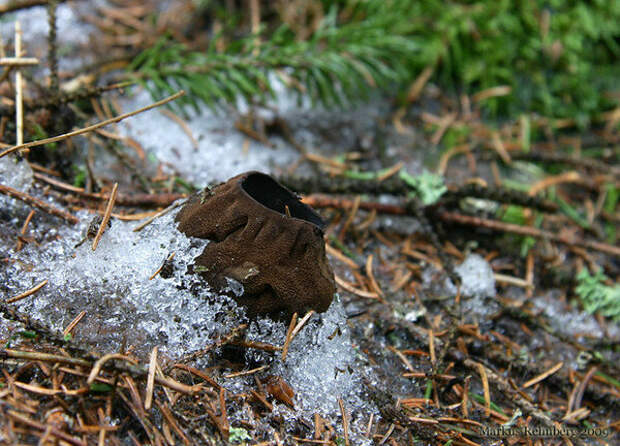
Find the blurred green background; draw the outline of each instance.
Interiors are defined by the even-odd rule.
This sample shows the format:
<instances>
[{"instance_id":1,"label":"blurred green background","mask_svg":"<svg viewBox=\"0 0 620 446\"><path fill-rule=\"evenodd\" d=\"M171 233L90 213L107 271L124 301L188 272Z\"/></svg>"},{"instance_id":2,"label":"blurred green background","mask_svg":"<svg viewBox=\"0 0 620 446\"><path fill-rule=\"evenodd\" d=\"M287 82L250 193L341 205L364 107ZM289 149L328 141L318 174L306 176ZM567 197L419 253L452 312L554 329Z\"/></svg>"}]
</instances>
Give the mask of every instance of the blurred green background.
<instances>
[{"instance_id":1,"label":"blurred green background","mask_svg":"<svg viewBox=\"0 0 620 446\"><path fill-rule=\"evenodd\" d=\"M496 87L503 87L503 96L486 95L480 102L487 117L512 117L524 112L532 112L552 118L572 118L579 127L586 127L600 112L617 108L620 100L620 0L571 1L555 0L480 0L476 1L404 0L322 0L261 2L260 31L251 28L248 8L243 6L231 11L230 2L200 0L195 2L200 14L218 22L217 30L209 25L208 45L188 47L167 36L137 57L131 67L145 83L149 78L151 91L158 96L182 87L190 92L188 102L233 102L240 96L253 100L272 95L270 73L285 74L286 83L325 105L337 105L349 100L365 97L368 90L381 87L402 104L411 85L424 69L432 70L431 80L449 94L474 94Z\"/></svg>"}]
</instances>

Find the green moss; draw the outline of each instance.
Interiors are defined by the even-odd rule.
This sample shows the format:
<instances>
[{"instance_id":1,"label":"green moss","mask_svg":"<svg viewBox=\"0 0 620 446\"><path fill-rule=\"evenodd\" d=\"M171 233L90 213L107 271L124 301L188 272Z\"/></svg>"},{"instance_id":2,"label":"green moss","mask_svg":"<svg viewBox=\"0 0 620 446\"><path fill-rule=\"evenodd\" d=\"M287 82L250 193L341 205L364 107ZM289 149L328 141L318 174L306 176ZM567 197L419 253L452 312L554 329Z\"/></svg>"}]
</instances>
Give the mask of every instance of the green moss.
<instances>
[{"instance_id":1,"label":"green moss","mask_svg":"<svg viewBox=\"0 0 620 446\"><path fill-rule=\"evenodd\" d=\"M594 275L591 275L587 268L583 268L577 276L578 284L575 291L587 312L591 314L597 313L610 318L616 322L620 322L620 285L616 284L612 286L605 285L605 282L609 280L601 271L597 271Z\"/></svg>"},{"instance_id":2,"label":"green moss","mask_svg":"<svg viewBox=\"0 0 620 446\"><path fill-rule=\"evenodd\" d=\"M247 440L251 440L252 438L248 433L246 429L238 427L231 427L229 431L229 444L237 445L238 444L245 445Z\"/></svg>"}]
</instances>

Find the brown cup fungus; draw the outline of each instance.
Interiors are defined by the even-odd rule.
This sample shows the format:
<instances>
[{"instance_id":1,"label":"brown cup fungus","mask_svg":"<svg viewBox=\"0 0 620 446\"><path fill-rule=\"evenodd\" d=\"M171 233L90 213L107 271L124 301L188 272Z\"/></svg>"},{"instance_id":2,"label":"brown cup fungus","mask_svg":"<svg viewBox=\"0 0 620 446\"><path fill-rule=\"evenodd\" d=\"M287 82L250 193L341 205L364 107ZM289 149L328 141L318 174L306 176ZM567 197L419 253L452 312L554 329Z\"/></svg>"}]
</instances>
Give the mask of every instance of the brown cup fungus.
<instances>
[{"instance_id":1,"label":"brown cup fungus","mask_svg":"<svg viewBox=\"0 0 620 446\"><path fill-rule=\"evenodd\" d=\"M301 202L297 196L266 174L252 171L237 176L211 189L206 189L192 196L177 215L178 229L187 236L211 240L202 253L195 259L194 272L201 275L214 289L220 291L227 287L229 277L243 284L244 293L233 298L244 307L250 319L260 315L283 316L288 317L294 313L303 314L312 309L318 312L327 310L335 292L333 274L326 258L323 236L324 222L314 210Z\"/></svg>"}]
</instances>

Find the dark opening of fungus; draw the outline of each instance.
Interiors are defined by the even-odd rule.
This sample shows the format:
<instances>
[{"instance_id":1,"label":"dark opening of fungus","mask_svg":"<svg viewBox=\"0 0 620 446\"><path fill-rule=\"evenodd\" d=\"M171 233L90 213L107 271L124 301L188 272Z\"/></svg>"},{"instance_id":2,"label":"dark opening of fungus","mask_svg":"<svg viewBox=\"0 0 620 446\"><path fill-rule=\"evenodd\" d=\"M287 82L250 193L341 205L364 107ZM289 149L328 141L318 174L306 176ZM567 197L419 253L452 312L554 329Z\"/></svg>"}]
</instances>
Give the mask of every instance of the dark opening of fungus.
<instances>
[{"instance_id":1,"label":"dark opening of fungus","mask_svg":"<svg viewBox=\"0 0 620 446\"><path fill-rule=\"evenodd\" d=\"M323 229L325 224L321 217L308 206L302 203L297 196L287 189L282 186L271 177L261 173L256 172L248 174L241 184L244 191L260 204L281 214L286 215L286 211L285 206L287 206L291 217L307 221Z\"/></svg>"}]
</instances>

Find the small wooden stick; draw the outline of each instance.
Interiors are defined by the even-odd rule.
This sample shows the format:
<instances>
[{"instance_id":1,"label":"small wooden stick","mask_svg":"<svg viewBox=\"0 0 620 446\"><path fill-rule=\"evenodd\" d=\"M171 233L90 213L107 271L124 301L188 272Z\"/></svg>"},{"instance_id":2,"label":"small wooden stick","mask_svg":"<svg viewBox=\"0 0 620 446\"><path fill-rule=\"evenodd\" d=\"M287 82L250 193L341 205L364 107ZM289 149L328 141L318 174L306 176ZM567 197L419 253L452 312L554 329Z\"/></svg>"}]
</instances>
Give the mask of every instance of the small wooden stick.
<instances>
[{"instance_id":1,"label":"small wooden stick","mask_svg":"<svg viewBox=\"0 0 620 446\"><path fill-rule=\"evenodd\" d=\"M469 390L469 386L471 378L472 377L468 375L465 379L464 381L462 398L461 403L461 410L463 418L468 418L469 416L469 411L468 406L469 402L468 400Z\"/></svg>"},{"instance_id":2,"label":"small wooden stick","mask_svg":"<svg viewBox=\"0 0 620 446\"><path fill-rule=\"evenodd\" d=\"M240 376L245 376L253 374L261 371L266 369L270 367L270 365L264 365L253 369L237 372L224 375L225 376L223 377L228 379Z\"/></svg>"},{"instance_id":3,"label":"small wooden stick","mask_svg":"<svg viewBox=\"0 0 620 446\"><path fill-rule=\"evenodd\" d=\"M492 140L493 146L492 144L493 149L497 152L499 156L505 164L509 164L512 162L511 158L509 154L505 148L504 144L498 132L494 131L492 134Z\"/></svg>"},{"instance_id":4,"label":"small wooden stick","mask_svg":"<svg viewBox=\"0 0 620 446\"><path fill-rule=\"evenodd\" d=\"M349 446L349 425L346 410L342 398L338 398L338 402L341 410L344 435L344 439L345 443L346 446Z\"/></svg>"},{"instance_id":5,"label":"small wooden stick","mask_svg":"<svg viewBox=\"0 0 620 446\"><path fill-rule=\"evenodd\" d=\"M253 396L263 404L268 410L272 411L273 409L273 405L268 402L265 398L265 397L260 394L254 390L252 389L251 388L250 392Z\"/></svg>"},{"instance_id":6,"label":"small wooden stick","mask_svg":"<svg viewBox=\"0 0 620 446\"><path fill-rule=\"evenodd\" d=\"M192 144L194 148L198 149L199 143L193 135L192 131L187 122L169 110L167 109L162 109L160 112L165 116L169 118L179 125L184 133L186 134Z\"/></svg>"},{"instance_id":7,"label":"small wooden stick","mask_svg":"<svg viewBox=\"0 0 620 446\"><path fill-rule=\"evenodd\" d=\"M391 346L388 346L388 349L398 356L398 357L405 366L411 373L404 373L403 376L407 376L413 373L414 373L414 369L411 363L401 351Z\"/></svg>"},{"instance_id":8,"label":"small wooden stick","mask_svg":"<svg viewBox=\"0 0 620 446\"><path fill-rule=\"evenodd\" d=\"M400 161L380 175L376 177L376 181L381 182L391 177L396 174L404 167L404 162Z\"/></svg>"},{"instance_id":9,"label":"small wooden stick","mask_svg":"<svg viewBox=\"0 0 620 446\"><path fill-rule=\"evenodd\" d=\"M292 334L298 317L298 313L296 312L295 312L292 317L289 325L287 333L285 342L283 346L281 360L282 358L282 362L284 362L288 353L289 346L292 339Z\"/></svg>"},{"instance_id":10,"label":"small wooden stick","mask_svg":"<svg viewBox=\"0 0 620 446\"><path fill-rule=\"evenodd\" d=\"M429 341L429 352L431 363L431 364L434 368L436 365L435 340L435 337L432 329L430 329L428 333Z\"/></svg>"},{"instance_id":11,"label":"small wooden stick","mask_svg":"<svg viewBox=\"0 0 620 446\"><path fill-rule=\"evenodd\" d=\"M503 283L523 288L529 289L534 287L534 285L526 280L516 277L509 276L504 274L494 273L494 277L495 281L499 283Z\"/></svg>"},{"instance_id":12,"label":"small wooden stick","mask_svg":"<svg viewBox=\"0 0 620 446\"><path fill-rule=\"evenodd\" d=\"M61 390L57 389L50 389L34 385L32 385L16 381L11 384L16 387L36 394L43 395L52 396L62 392Z\"/></svg>"},{"instance_id":13,"label":"small wooden stick","mask_svg":"<svg viewBox=\"0 0 620 446\"><path fill-rule=\"evenodd\" d=\"M354 286L338 276L339 275L334 275L335 281L338 286L347 291L364 298L373 299L380 299L380 297L377 293L373 292L366 291L355 287Z\"/></svg>"},{"instance_id":14,"label":"small wooden stick","mask_svg":"<svg viewBox=\"0 0 620 446\"><path fill-rule=\"evenodd\" d=\"M1 349L2 354L7 356L6 357L23 360L38 361L42 361L75 365L83 367L87 367L92 365L91 362L80 358L76 358L65 356L45 353L24 351L8 349Z\"/></svg>"},{"instance_id":15,"label":"small wooden stick","mask_svg":"<svg viewBox=\"0 0 620 446\"><path fill-rule=\"evenodd\" d=\"M19 145L23 144L23 80L21 72L18 68L15 74L15 93L16 127L16 144ZM22 36L21 25L19 21L16 21L15 26L15 58L21 58L22 45L21 44Z\"/></svg>"},{"instance_id":16,"label":"small wooden stick","mask_svg":"<svg viewBox=\"0 0 620 446\"><path fill-rule=\"evenodd\" d=\"M544 380L551 375L555 373L559 370L561 369L564 364L564 362L559 362L549 369L543 373L537 376L523 384L524 389Z\"/></svg>"},{"instance_id":17,"label":"small wooden stick","mask_svg":"<svg viewBox=\"0 0 620 446\"><path fill-rule=\"evenodd\" d=\"M47 4L49 0L22 0L16 1L12 1L4 2L0 7L0 15L22 9L30 8L36 6L42 6Z\"/></svg>"},{"instance_id":18,"label":"small wooden stick","mask_svg":"<svg viewBox=\"0 0 620 446\"><path fill-rule=\"evenodd\" d=\"M483 364L477 363L478 368L482 383L485 402L485 416L488 417L490 416L490 406L491 402L489 385L486 370Z\"/></svg>"},{"instance_id":19,"label":"small wooden stick","mask_svg":"<svg viewBox=\"0 0 620 446\"><path fill-rule=\"evenodd\" d=\"M149 411L152 406L154 388L156 365L157 367L157 358L158 348L156 345L151 352L147 381L146 396L144 406L145 410Z\"/></svg>"},{"instance_id":20,"label":"small wooden stick","mask_svg":"<svg viewBox=\"0 0 620 446\"><path fill-rule=\"evenodd\" d=\"M27 228L29 224L35 213L35 211L33 210L31 210L26 219L20 231L21 235L25 235Z\"/></svg>"},{"instance_id":21,"label":"small wooden stick","mask_svg":"<svg viewBox=\"0 0 620 446\"><path fill-rule=\"evenodd\" d=\"M172 414L171 410L166 406L156 401L156 403L159 408L161 412L177 434L182 440L184 444L188 446L192 444L186 435L180 427Z\"/></svg>"},{"instance_id":22,"label":"small wooden stick","mask_svg":"<svg viewBox=\"0 0 620 446\"><path fill-rule=\"evenodd\" d=\"M198 392L202 389L203 385L197 385L189 386L176 381L167 377L159 377L155 376L155 382L163 386L165 386L171 389L185 394L190 394L188 395L194 394Z\"/></svg>"},{"instance_id":23,"label":"small wooden stick","mask_svg":"<svg viewBox=\"0 0 620 446\"><path fill-rule=\"evenodd\" d=\"M25 236L27 228L29 224L35 213L35 209L31 210L26 219L21 229L20 234L21 236ZM18 237L16 249L16 251L20 251L23 247L23 243L22 239Z\"/></svg>"},{"instance_id":24,"label":"small wooden stick","mask_svg":"<svg viewBox=\"0 0 620 446\"><path fill-rule=\"evenodd\" d=\"M176 202L171 204L171 205L149 218L145 221L137 226L133 229L133 232L138 232L151 223L156 219L166 214L177 207L184 203L184 201L179 201L181 202Z\"/></svg>"},{"instance_id":25,"label":"small wooden stick","mask_svg":"<svg viewBox=\"0 0 620 446\"><path fill-rule=\"evenodd\" d=\"M190 366L185 364L181 364L177 363L172 366L172 368L177 368L188 372L196 376L197 376L205 381L210 385L218 389L220 389L222 386L219 384L212 378L202 371Z\"/></svg>"},{"instance_id":26,"label":"small wooden stick","mask_svg":"<svg viewBox=\"0 0 620 446\"><path fill-rule=\"evenodd\" d=\"M357 263L337 249L333 247L328 243L325 243L325 248L327 253L335 257L340 261L347 265L351 268L355 269L359 269L359 265Z\"/></svg>"},{"instance_id":27,"label":"small wooden stick","mask_svg":"<svg viewBox=\"0 0 620 446\"><path fill-rule=\"evenodd\" d=\"M298 323L295 327L291 335L291 342L294 338L299 332L303 327L305 324L315 312L314 310L310 310Z\"/></svg>"},{"instance_id":28,"label":"small wooden stick","mask_svg":"<svg viewBox=\"0 0 620 446\"><path fill-rule=\"evenodd\" d=\"M8 304L13 303L23 299L35 293L48 283L47 279L37 285L23 293L6 300L7 305Z\"/></svg>"},{"instance_id":29,"label":"small wooden stick","mask_svg":"<svg viewBox=\"0 0 620 446\"><path fill-rule=\"evenodd\" d=\"M4 185L0 185L0 194L3 194L19 200L29 205L42 210L47 213L61 218L72 224L76 224L80 221L78 218L45 202L13 188Z\"/></svg>"},{"instance_id":30,"label":"small wooden stick","mask_svg":"<svg viewBox=\"0 0 620 446\"><path fill-rule=\"evenodd\" d=\"M368 256L365 266L366 273L368 278L369 278L371 287L376 294L381 297L384 295L377 282L374 276L372 268L373 256L372 254Z\"/></svg>"},{"instance_id":31,"label":"small wooden stick","mask_svg":"<svg viewBox=\"0 0 620 446\"><path fill-rule=\"evenodd\" d=\"M66 336L70 334L71 332L86 314L86 311L81 311L70 323L65 329L63 332L63 335Z\"/></svg>"},{"instance_id":32,"label":"small wooden stick","mask_svg":"<svg viewBox=\"0 0 620 446\"><path fill-rule=\"evenodd\" d=\"M166 262L170 262L174 257L176 253L177 252L173 252L170 256L168 256L160 266L149 278L149 280L151 280L155 278L162 270L163 269Z\"/></svg>"},{"instance_id":33,"label":"small wooden stick","mask_svg":"<svg viewBox=\"0 0 620 446\"><path fill-rule=\"evenodd\" d=\"M88 377L87 382L89 385L93 383L97 377L101 369L105 363L110 360L117 359L121 359L129 362L134 365L139 364L135 360L128 356L118 353L114 353L105 355L96 361Z\"/></svg>"},{"instance_id":34,"label":"small wooden stick","mask_svg":"<svg viewBox=\"0 0 620 446\"><path fill-rule=\"evenodd\" d=\"M101 224L93 242L92 246L92 250L95 251L97 247L103 233L109 221L116 198L117 194L118 187L118 183L115 183L111 192Z\"/></svg>"},{"instance_id":35,"label":"small wooden stick","mask_svg":"<svg viewBox=\"0 0 620 446\"><path fill-rule=\"evenodd\" d=\"M29 66L36 65L39 63L38 59L33 57L23 57L25 58L17 57L0 57L0 66L17 67Z\"/></svg>"}]
</instances>

